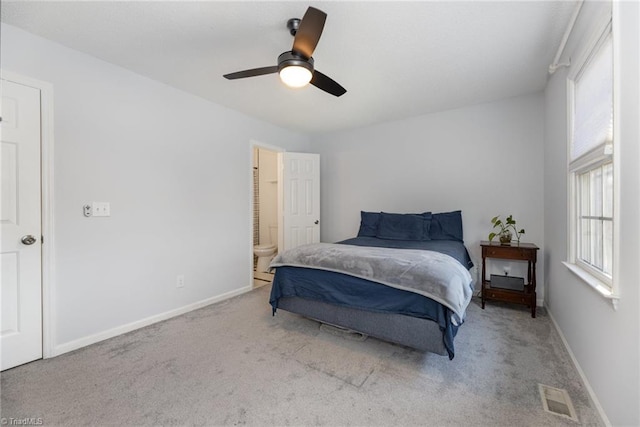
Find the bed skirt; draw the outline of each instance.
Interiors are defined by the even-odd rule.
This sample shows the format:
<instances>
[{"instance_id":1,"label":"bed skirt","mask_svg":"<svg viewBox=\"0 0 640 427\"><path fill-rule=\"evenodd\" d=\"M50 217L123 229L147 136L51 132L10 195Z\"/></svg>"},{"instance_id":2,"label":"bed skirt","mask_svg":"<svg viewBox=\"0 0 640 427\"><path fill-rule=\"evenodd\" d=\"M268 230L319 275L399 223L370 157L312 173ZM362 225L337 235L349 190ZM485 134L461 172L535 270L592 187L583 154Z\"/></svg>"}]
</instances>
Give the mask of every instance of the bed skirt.
<instances>
[{"instance_id":1,"label":"bed skirt","mask_svg":"<svg viewBox=\"0 0 640 427\"><path fill-rule=\"evenodd\" d=\"M443 333L437 323L430 320L400 314L376 312L336 305L314 300L310 300L298 297L281 297L278 302L278 308L331 325L349 329L380 339L409 347L425 352L430 352L441 355L448 355L443 340Z\"/></svg>"}]
</instances>

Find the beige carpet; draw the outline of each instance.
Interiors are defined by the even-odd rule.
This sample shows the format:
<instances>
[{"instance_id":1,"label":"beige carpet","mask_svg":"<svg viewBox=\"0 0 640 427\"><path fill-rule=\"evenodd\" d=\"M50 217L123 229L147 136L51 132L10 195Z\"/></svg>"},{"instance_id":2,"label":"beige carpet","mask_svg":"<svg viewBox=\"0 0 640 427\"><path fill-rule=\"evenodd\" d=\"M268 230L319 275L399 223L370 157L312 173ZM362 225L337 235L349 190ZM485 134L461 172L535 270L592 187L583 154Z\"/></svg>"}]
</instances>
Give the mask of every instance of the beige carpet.
<instances>
[{"instance_id":1,"label":"beige carpet","mask_svg":"<svg viewBox=\"0 0 640 427\"><path fill-rule=\"evenodd\" d=\"M456 359L418 352L370 338L361 342L321 330L317 323L283 311L272 318L267 286L235 298L52 359L38 361L1 373L1 416L6 419L41 418L45 425L326 425L535 426L576 425L576 423L542 411L537 383L568 389L581 425L602 425L570 360L544 309L533 320L524 307L490 304L482 311L476 299L471 303L466 324L462 326L456 339Z\"/></svg>"}]
</instances>

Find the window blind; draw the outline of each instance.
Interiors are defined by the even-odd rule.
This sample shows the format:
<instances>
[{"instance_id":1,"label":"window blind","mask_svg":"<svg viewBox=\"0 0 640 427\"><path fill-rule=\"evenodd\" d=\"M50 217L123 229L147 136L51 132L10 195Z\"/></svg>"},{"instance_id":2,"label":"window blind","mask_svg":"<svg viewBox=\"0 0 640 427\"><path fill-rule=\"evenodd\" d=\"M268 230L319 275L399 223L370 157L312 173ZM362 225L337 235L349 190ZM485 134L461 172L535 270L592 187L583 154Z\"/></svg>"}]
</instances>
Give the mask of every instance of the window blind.
<instances>
[{"instance_id":1,"label":"window blind","mask_svg":"<svg viewBox=\"0 0 640 427\"><path fill-rule=\"evenodd\" d=\"M591 60L585 65L584 72L576 79L574 89L574 130L571 148L571 161L575 160L603 144L611 143L613 136L613 53L612 38L610 34L605 40Z\"/></svg>"}]
</instances>

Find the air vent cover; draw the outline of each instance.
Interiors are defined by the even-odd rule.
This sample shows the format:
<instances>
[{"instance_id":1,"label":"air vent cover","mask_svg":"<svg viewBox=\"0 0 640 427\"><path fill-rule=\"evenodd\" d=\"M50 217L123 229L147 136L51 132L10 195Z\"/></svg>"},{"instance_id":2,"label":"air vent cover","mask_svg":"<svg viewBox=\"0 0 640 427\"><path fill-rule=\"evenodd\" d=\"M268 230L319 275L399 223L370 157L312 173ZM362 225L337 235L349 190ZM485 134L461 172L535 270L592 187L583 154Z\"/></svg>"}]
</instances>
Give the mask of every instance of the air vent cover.
<instances>
[{"instance_id":1,"label":"air vent cover","mask_svg":"<svg viewBox=\"0 0 640 427\"><path fill-rule=\"evenodd\" d=\"M553 387L541 384L538 384L540 394L544 409L547 412L578 422L577 416L571 400L566 390Z\"/></svg>"}]
</instances>

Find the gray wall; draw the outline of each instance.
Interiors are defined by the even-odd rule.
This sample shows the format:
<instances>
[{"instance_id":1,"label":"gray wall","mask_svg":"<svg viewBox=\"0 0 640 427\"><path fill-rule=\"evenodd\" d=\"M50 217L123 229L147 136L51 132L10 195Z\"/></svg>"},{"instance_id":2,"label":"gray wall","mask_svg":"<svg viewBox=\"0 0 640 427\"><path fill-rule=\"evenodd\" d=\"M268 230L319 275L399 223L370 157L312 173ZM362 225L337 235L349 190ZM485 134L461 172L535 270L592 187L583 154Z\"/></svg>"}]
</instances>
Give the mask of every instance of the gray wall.
<instances>
[{"instance_id":1,"label":"gray wall","mask_svg":"<svg viewBox=\"0 0 640 427\"><path fill-rule=\"evenodd\" d=\"M545 281L548 309L558 325L610 422L614 425L625 426L640 425L640 296L640 281L638 277L640 222L639 128L640 113L638 106L640 89L638 84L639 68L640 11L637 2L620 2L621 13L614 15L614 37L620 48L619 62L614 63L621 90L616 111L619 127L615 128L616 149L619 154L615 166L619 173L619 208L620 239L617 253L619 268L614 278L621 298L619 309L615 310L609 302L571 273L562 263L567 257L567 100L566 83L569 70L562 68L551 77L545 92L545 180L544 185L545 225L544 252L546 260L546 274ZM605 2L586 2L561 62L571 57L575 60L585 48L598 19L610 4Z\"/></svg>"},{"instance_id":2,"label":"gray wall","mask_svg":"<svg viewBox=\"0 0 640 427\"><path fill-rule=\"evenodd\" d=\"M303 151L308 148L308 138L256 120L86 55L2 24L2 69L54 84L55 149L54 170L55 259L54 344L59 351L69 350L128 324L249 286L252 256L250 199L252 155L251 139L293 150ZM111 218L84 218L81 206L90 201L111 201ZM185 275L185 288L176 289L177 274Z\"/></svg>"},{"instance_id":3,"label":"gray wall","mask_svg":"<svg viewBox=\"0 0 640 427\"><path fill-rule=\"evenodd\" d=\"M361 210L395 212L439 212L462 209L463 214L464 238L476 265L480 265L479 240L486 240L491 228L490 220L493 216L513 214L519 225L527 231L522 240L543 246L543 175L544 98L541 92L491 103L431 114L354 130L313 137L313 149L321 154L322 186L322 240L330 242L355 236L358 230ZM538 272L542 277L545 263L540 261ZM524 265L520 270L512 274L524 274ZM541 303L543 296L541 292L537 297Z\"/></svg>"}]
</instances>

